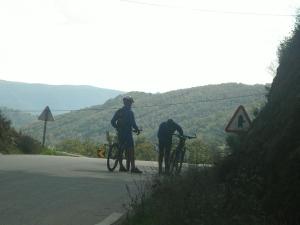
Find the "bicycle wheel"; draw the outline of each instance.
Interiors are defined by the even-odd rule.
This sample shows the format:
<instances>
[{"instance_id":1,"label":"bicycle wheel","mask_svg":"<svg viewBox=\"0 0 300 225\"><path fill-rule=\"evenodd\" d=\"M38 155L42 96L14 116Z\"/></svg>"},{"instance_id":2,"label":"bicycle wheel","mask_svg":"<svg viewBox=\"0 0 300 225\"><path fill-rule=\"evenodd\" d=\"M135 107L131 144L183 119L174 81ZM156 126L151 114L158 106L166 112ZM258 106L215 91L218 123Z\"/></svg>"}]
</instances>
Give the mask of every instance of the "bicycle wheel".
<instances>
[{"instance_id":1,"label":"bicycle wheel","mask_svg":"<svg viewBox=\"0 0 300 225\"><path fill-rule=\"evenodd\" d=\"M107 167L109 171L113 171L117 166L118 165L119 153L119 148L118 144L115 143L115 144L109 146L109 148L107 156Z\"/></svg>"},{"instance_id":2,"label":"bicycle wheel","mask_svg":"<svg viewBox=\"0 0 300 225\"><path fill-rule=\"evenodd\" d=\"M183 149L183 150L179 152L178 159L178 161L176 169L176 173L179 174L181 172L182 166L184 160L185 150L187 149Z\"/></svg>"}]
</instances>

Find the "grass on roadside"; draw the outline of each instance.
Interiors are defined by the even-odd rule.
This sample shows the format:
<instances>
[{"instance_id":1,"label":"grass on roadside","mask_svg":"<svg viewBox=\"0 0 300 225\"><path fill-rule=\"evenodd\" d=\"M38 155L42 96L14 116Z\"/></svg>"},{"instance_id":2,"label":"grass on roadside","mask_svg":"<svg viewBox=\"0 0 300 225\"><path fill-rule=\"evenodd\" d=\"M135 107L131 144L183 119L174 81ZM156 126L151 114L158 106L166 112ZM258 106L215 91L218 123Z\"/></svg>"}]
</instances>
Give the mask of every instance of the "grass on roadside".
<instances>
[{"instance_id":1,"label":"grass on roadside","mask_svg":"<svg viewBox=\"0 0 300 225\"><path fill-rule=\"evenodd\" d=\"M218 172L213 168L203 168L191 169L180 176L156 177L150 182L144 183L142 188L138 187L138 194L131 198L130 208L132 213L128 215L124 225L217 225L228 225L263 224L263 219L258 216L256 212L249 212L252 207L248 200L248 196L239 199L241 193L234 193L227 184L222 183L218 177ZM243 204L247 206L242 207Z\"/></svg>"}]
</instances>

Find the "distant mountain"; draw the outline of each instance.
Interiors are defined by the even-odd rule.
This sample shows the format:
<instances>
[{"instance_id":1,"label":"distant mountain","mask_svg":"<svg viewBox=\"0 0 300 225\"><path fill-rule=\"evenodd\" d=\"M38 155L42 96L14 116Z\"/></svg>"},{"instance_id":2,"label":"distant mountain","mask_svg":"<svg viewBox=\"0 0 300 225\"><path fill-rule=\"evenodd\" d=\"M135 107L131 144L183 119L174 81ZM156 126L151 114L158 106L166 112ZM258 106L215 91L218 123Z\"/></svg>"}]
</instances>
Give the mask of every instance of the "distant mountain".
<instances>
[{"instance_id":1,"label":"distant mountain","mask_svg":"<svg viewBox=\"0 0 300 225\"><path fill-rule=\"evenodd\" d=\"M265 85L249 85L230 83L229 84L211 85L173 91L161 94L153 94L137 92L130 93L133 97L135 101L133 110L135 113L137 124L143 128L142 134L152 141L156 141L156 134L159 124L169 118L172 118L182 126L185 132L189 134L196 133L207 141L222 144L225 136L224 128L237 107L240 105L244 105L251 115L254 109L261 106L265 100ZM98 142L103 141L105 136L106 131L113 131L110 121L116 109L122 106L122 95L115 98L108 100L105 104L67 113L56 117L56 121L49 123L47 141L48 143L55 144L66 139L92 139ZM36 138L40 138L43 130L43 123L39 122L27 127L24 131Z\"/></svg>"},{"instance_id":2,"label":"distant mountain","mask_svg":"<svg viewBox=\"0 0 300 225\"><path fill-rule=\"evenodd\" d=\"M63 110L74 110L87 107L98 104L103 104L107 100L116 96L122 93L121 91L100 88L89 86L58 85L32 84L0 80L0 107L4 107L31 112L35 114L39 114L48 105L54 114L58 114L67 112Z\"/></svg>"}]
</instances>

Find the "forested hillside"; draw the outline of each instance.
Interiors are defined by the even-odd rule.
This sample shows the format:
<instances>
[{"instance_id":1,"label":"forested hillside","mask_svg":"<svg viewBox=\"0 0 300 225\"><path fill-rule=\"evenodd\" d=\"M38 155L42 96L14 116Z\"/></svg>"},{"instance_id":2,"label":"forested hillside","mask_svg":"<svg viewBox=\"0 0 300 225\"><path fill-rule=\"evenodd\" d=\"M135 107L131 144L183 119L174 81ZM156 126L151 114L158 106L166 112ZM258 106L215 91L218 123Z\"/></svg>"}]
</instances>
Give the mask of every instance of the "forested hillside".
<instances>
[{"instance_id":1,"label":"forested hillside","mask_svg":"<svg viewBox=\"0 0 300 225\"><path fill-rule=\"evenodd\" d=\"M143 131L142 135L151 140L155 140L158 127L161 122L171 117L180 124L186 133L191 134L196 133L208 142L213 142L217 144L222 144L225 136L224 127L237 107L242 104L248 109L250 114L256 108L261 106L265 100L265 86L261 85L249 85L230 83L229 84L213 85L173 91L161 94L151 94L136 92L128 93L133 96L135 101L133 110L135 113L137 124L142 127ZM102 105L84 109L59 116L57 116L55 122L49 123L48 127L47 142L51 144L55 144L66 139L77 139L81 140L90 139L99 142L104 140L106 130L112 131L110 121L115 111L122 106L122 96L118 96ZM25 132L40 140L42 132L43 123L38 122L25 129Z\"/></svg>"},{"instance_id":2,"label":"forested hillside","mask_svg":"<svg viewBox=\"0 0 300 225\"><path fill-rule=\"evenodd\" d=\"M5 117L12 122L11 123L11 124L14 128L19 129L22 127L26 126L37 121L37 116L34 115L29 113L23 112L19 110L15 110L4 107L0 107L0 110Z\"/></svg>"},{"instance_id":3,"label":"forested hillside","mask_svg":"<svg viewBox=\"0 0 300 225\"><path fill-rule=\"evenodd\" d=\"M90 86L55 85L36 84L32 84L0 80L0 107L5 107L25 111L31 111L35 114L39 114L47 105L53 110L65 110L78 109L104 103L105 101L122 93L120 91L98 88ZM63 113L66 111L53 111L54 114Z\"/></svg>"},{"instance_id":4,"label":"forested hillside","mask_svg":"<svg viewBox=\"0 0 300 225\"><path fill-rule=\"evenodd\" d=\"M16 131L12 126L11 128L11 122L3 115L1 111L0 112L0 153L8 154L17 153L33 154L37 154L41 153L43 149L40 143L29 136L28 136Z\"/></svg>"}]
</instances>

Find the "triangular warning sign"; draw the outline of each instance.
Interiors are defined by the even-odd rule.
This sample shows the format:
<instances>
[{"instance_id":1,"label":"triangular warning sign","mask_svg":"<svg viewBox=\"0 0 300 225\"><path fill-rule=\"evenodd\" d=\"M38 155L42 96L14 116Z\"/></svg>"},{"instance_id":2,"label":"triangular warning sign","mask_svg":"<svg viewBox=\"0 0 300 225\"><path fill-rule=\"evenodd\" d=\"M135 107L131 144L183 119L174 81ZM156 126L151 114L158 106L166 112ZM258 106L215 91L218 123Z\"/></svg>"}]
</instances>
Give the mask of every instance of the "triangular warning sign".
<instances>
[{"instance_id":1,"label":"triangular warning sign","mask_svg":"<svg viewBox=\"0 0 300 225\"><path fill-rule=\"evenodd\" d=\"M245 109L241 104L237 109L232 117L229 122L225 129L226 132L239 132L248 131L249 127L250 129L251 121Z\"/></svg>"},{"instance_id":2,"label":"triangular warning sign","mask_svg":"<svg viewBox=\"0 0 300 225\"><path fill-rule=\"evenodd\" d=\"M39 117L38 116L38 120L47 121L54 121L54 118L50 110L49 106L47 106L43 111Z\"/></svg>"}]
</instances>

